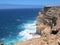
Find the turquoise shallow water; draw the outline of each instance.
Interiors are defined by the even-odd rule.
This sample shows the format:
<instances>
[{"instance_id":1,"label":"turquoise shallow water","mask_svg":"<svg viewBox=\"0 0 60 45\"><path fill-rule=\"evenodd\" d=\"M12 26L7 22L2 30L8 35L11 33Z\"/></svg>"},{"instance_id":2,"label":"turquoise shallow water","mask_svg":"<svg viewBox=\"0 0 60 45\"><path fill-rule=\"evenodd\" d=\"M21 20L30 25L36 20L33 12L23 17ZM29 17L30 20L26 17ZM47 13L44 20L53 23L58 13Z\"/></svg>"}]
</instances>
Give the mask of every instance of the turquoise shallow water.
<instances>
[{"instance_id":1,"label":"turquoise shallow water","mask_svg":"<svg viewBox=\"0 0 60 45\"><path fill-rule=\"evenodd\" d=\"M36 22L36 18L38 14L38 12L41 10L38 8L34 8L36 9L8 9L0 10L0 42L7 44L19 42L20 41L24 41L30 39L34 37L36 37L36 35L33 36L33 35L29 33L35 33L36 29L36 24L35 26ZM37 36L38 36L38 35L37 34Z\"/></svg>"}]
</instances>

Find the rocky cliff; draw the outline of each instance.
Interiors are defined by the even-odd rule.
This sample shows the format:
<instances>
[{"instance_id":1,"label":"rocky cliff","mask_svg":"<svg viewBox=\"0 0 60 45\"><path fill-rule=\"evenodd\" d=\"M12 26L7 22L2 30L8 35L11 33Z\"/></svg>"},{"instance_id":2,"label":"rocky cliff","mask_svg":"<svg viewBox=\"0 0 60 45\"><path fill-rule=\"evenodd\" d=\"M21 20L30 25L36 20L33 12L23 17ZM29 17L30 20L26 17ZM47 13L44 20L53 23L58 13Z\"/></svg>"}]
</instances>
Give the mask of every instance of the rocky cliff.
<instances>
[{"instance_id":1,"label":"rocky cliff","mask_svg":"<svg viewBox=\"0 0 60 45\"><path fill-rule=\"evenodd\" d=\"M36 38L22 42L18 42L15 44L13 45L60 45L60 6L47 6L45 7L41 10L42 11L38 13L38 16L36 22L36 34L38 34L42 36L38 38Z\"/></svg>"},{"instance_id":2,"label":"rocky cliff","mask_svg":"<svg viewBox=\"0 0 60 45\"><path fill-rule=\"evenodd\" d=\"M52 30L58 30L60 28L60 24L59 23L60 23L60 6L52 6L52 7L51 6L48 6L48 7L44 7L44 9L43 8L41 12L40 11L37 18L37 23L36 26L38 27L36 28L37 30L36 33L38 33L38 34L42 34L43 32L41 31L46 30L46 29L50 31L44 33L48 33L48 34L51 33ZM48 29L49 28L49 29Z\"/></svg>"}]
</instances>

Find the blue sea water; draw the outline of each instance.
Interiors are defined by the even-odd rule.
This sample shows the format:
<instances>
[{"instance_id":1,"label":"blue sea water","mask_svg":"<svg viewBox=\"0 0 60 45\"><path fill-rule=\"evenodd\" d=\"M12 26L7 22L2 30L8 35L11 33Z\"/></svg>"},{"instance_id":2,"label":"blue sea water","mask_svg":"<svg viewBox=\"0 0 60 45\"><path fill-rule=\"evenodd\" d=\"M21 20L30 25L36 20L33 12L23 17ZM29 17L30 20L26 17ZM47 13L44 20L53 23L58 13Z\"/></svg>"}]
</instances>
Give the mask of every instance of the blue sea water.
<instances>
[{"instance_id":1,"label":"blue sea water","mask_svg":"<svg viewBox=\"0 0 60 45\"><path fill-rule=\"evenodd\" d=\"M5 43L5 44L15 43L20 41L24 41L33 38L34 36L31 35L30 33L36 32L36 25L35 24L36 23L36 17L37 17L39 11L41 10L41 8L33 8L33 9L32 8L31 9L0 9L0 42ZM36 37L36 36L35 37Z\"/></svg>"}]
</instances>

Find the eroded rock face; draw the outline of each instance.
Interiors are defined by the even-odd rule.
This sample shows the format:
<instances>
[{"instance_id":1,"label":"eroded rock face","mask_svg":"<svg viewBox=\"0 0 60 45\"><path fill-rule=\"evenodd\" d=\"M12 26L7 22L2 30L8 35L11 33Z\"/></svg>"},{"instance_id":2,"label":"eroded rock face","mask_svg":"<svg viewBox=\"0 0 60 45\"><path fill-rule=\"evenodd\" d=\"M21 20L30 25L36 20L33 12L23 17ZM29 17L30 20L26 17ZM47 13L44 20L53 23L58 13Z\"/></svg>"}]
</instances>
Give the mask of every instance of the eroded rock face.
<instances>
[{"instance_id":1,"label":"eroded rock face","mask_svg":"<svg viewBox=\"0 0 60 45\"><path fill-rule=\"evenodd\" d=\"M36 27L37 25L36 29L36 33L42 35L42 31L43 33L44 34L51 34L51 31L54 30L59 30L60 28L60 23L59 25L60 21L60 6L49 6L51 7L47 7L43 8L41 12L40 11L37 18Z\"/></svg>"}]
</instances>

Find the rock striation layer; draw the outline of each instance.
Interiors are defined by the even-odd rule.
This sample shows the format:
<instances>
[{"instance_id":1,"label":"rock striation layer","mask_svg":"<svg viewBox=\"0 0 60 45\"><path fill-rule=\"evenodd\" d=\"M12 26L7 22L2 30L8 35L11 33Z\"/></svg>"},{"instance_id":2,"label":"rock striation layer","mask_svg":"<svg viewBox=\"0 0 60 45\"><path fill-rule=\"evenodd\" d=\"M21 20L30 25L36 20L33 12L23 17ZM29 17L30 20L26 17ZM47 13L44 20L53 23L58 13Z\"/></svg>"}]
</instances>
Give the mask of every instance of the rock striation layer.
<instances>
[{"instance_id":1,"label":"rock striation layer","mask_svg":"<svg viewBox=\"0 0 60 45\"><path fill-rule=\"evenodd\" d=\"M13 45L60 45L60 6L47 6L45 7L41 10L42 11L38 13L38 16L36 22L36 34L38 34L42 36L38 38L36 38L22 42L18 42L15 44Z\"/></svg>"}]
</instances>

